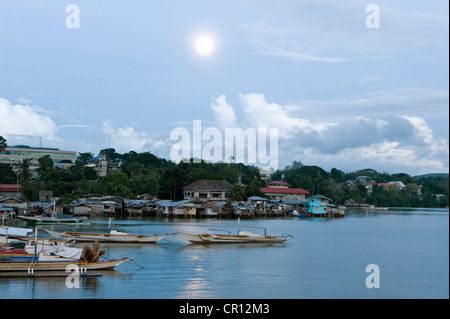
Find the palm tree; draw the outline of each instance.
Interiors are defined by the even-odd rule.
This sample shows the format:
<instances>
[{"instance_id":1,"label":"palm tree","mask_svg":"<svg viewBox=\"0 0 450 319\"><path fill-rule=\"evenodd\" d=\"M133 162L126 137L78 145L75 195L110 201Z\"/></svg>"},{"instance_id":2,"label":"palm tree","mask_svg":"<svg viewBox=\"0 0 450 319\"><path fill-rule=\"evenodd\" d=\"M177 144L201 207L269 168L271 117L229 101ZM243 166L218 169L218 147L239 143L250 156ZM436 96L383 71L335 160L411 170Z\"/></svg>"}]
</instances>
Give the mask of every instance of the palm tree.
<instances>
[{"instance_id":1,"label":"palm tree","mask_svg":"<svg viewBox=\"0 0 450 319\"><path fill-rule=\"evenodd\" d=\"M19 172L20 178L22 183L30 179L32 174L30 168L30 164L32 160L33 159L23 159L21 163L19 165L21 169Z\"/></svg>"}]
</instances>

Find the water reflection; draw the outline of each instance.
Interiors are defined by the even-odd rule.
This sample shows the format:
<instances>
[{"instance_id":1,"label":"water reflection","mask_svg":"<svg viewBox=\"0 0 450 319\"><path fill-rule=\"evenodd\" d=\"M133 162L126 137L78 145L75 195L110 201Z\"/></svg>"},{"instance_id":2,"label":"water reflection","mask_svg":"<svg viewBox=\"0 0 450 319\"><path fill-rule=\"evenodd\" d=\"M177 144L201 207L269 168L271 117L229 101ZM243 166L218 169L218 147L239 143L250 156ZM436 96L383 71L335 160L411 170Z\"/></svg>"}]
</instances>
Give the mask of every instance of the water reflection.
<instances>
[{"instance_id":1,"label":"water reflection","mask_svg":"<svg viewBox=\"0 0 450 319\"><path fill-rule=\"evenodd\" d=\"M206 255L200 255L198 249L197 251L193 251L188 255L188 259L187 261L189 266L188 271L189 273L188 278L185 279L184 285L181 290L177 298L199 299L202 298L215 298L216 296L213 285L208 279L209 272L205 268L205 263Z\"/></svg>"}]
</instances>

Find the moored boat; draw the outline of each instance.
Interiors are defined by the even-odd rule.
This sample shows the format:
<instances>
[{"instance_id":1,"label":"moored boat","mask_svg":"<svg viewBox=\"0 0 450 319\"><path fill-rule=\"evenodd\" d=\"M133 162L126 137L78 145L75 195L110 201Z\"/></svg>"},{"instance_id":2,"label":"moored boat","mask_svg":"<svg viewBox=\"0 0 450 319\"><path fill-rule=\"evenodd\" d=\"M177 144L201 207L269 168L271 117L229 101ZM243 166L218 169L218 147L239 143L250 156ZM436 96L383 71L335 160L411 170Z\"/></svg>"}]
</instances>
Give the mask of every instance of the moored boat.
<instances>
[{"instance_id":1,"label":"moored boat","mask_svg":"<svg viewBox=\"0 0 450 319\"><path fill-rule=\"evenodd\" d=\"M61 214L57 214L59 215L45 216L26 216L22 215L17 217L29 223L34 224L78 224L83 222L88 219L87 218L86 216L74 217L71 215Z\"/></svg>"},{"instance_id":2,"label":"moored boat","mask_svg":"<svg viewBox=\"0 0 450 319\"><path fill-rule=\"evenodd\" d=\"M136 235L118 231L116 230L112 230L108 233L98 233L76 232L67 231L63 232L57 232L50 230L46 229L51 235L57 238L63 238L73 240L80 242L94 242L98 240L99 242L122 243L155 243L167 236L167 234L155 234L151 236L143 235Z\"/></svg>"},{"instance_id":3,"label":"moored boat","mask_svg":"<svg viewBox=\"0 0 450 319\"><path fill-rule=\"evenodd\" d=\"M267 236L267 229L263 227L247 226L240 226L240 218L238 218L238 224L237 222L238 229L237 234L211 234L207 233L199 234L192 234L181 232L177 232L177 234L192 243L210 244L233 243L282 243L286 241L292 235L278 236ZM256 233L246 230L240 232L240 227L256 228L264 230L264 235Z\"/></svg>"},{"instance_id":4,"label":"moored boat","mask_svg":"<svg viewBox=\"0 0 450 319\"><path fill-rule=\"evenodd\" d=\"M251 232L247 231L241 231L238 235L228 234L211 234L207 233L201 234L192 234L181 232L177 232L177 234L192 243L210 244L233 243L281 243L285 242L291 235L283 236L265 236Z\"/></svg>"},{"instance_id":5,"label":"moored boat","mask_svg":"<svg viewBox=\"0 0 450 319\"><path fill-rule=\"evenodd\" d=\"M114 259L101 261L91 262L87 262L79 260L50 261L46 261L18 262L0 262L0 272L19 271L24 271L30 273L36 271L66 271L69 266L76 266L80 269L84 270L111 270L123 263L127 261L133 260L133 258L123 258L121 259Z\"/></svg>"}]
</instances>

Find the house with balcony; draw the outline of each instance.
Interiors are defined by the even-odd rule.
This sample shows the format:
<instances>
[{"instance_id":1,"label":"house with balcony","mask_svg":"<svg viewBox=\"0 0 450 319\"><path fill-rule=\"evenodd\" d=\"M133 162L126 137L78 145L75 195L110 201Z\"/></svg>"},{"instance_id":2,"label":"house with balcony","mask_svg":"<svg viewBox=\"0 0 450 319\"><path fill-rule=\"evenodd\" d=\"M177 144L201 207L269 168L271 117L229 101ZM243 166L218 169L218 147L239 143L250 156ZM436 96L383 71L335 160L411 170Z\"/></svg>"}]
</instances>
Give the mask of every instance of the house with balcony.
<instances>
[{"instance_id":1,"label":"house with balcony","mask_svg":"<svg viewBox=\"0 0 450 319\"><path fill-rule=\"evenodd\" d=\"M197 180L183 188L183 195L185 200L192 199L199 199L207 201L220 201L227 200L226 193L231 186L227 181L221 180Z\"/></svg>"}]
</instances>

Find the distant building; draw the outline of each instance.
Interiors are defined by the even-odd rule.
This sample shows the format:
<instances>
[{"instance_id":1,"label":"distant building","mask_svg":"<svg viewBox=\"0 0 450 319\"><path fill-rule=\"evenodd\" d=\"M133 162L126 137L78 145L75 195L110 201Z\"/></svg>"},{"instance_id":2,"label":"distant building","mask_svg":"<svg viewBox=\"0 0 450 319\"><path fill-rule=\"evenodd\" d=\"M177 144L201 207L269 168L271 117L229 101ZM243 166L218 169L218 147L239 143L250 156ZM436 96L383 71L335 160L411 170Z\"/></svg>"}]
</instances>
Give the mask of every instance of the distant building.
<instances>
[{"instance_id":1,"label":"distant building","mask_svg":"<svg viewBox=\"0 0 450 319\"><path fill-rule=\"evenodd\" d=\"M284 200L288 199L295 200L305 200L310 193L306 190L301 188L290 188L290 184L280 181L272 181L267 183L268 187L264 187L260 188L260 191L271 200Z\"/></svg>"},{"instance_id":2,"label":"distant building","mask_svg":"<svg viewBox=\"0 0 450 319\"><path fill-rule=\"evenodd\" d=\"M94 168L99 177L103 177L112 172L120 170L119 169L120 162L108 162L105 155L99 155L87 161L86 165L84 166Z\"/></svg>"},{"instance_id":3,"label":"distant building","mask_svg":"<svg viewBox=\"0 0 450 319\"><path fill-rule=\"evenodd\" d=\"M405 186L404 183L400 181L394 181L396 182L380 183L376 184L380 187L382 187L387 190L389 187L393 187L398 191L400 191L406 188L406 184Z\"/></svg>"},{"instance_id":4,"label":"distant building","mask_svg":"<svg viewBox=\"0 0 450 319\"><path fill-rule=\"evenodd\" d=\"M227 181L221 180L198 180L184 187L183 190L184 199L194 199L217 200L227 200L226 193L231 186Z\"/></svg>"},{"instance_id":5,"label":"distant building","mask_svg":"<svg viewBox=\"0 0 450 319\"><path fill-rule=\"evenodd\" d=\"M30 164L30 169L32 172L39 167L38 159L48 154L53 160L54 166L62 169L66 169L74 164L77 158L77 151L72 151L60 150L57 148L50 148L32 147L25 145L17 145L15 146L8 146L7 148L0 152L0 163L8 164L18 169L19 166L23 159L28 159L32 160Z\"/></svg>"}]
</instances>

